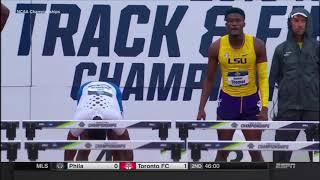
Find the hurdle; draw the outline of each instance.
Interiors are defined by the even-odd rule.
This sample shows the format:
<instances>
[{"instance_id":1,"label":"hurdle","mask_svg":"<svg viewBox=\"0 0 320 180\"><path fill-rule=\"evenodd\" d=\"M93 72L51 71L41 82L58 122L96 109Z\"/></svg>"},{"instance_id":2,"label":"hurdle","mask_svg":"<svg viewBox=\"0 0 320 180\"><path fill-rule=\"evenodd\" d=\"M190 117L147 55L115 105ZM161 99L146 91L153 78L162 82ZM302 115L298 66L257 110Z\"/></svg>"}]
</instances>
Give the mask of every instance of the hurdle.
<instances>
[{"instance_id":1,"label":"hurdle","mask_svg":"<svg viewBox=\"0 0 320 180\"><path fill-rule=\"evenodd\" d=\"M258 120L252 121L218 121L208 120L204 121L200 120L196 121L195 120L189 121L186 120L182 121L176 121L176 126L179 130L179 136L181 140L185 140L188 138L189 130L202 129L242 129L249 130L247 129L258 130L298 130L313 129L313 128L318 131L319 131L319 121L256 121Z\"/></svg>"},{"instance_id":2,"label":"hurdle","mask_svg":"<svg viewBox=\"0 0 320 180\"><path fill-rule=\"evenodd\" d=\"M21 141L3 141L5 142L1 142L1 151L7 151L7 159L10 161L15 161L17 158L17 152L19 148L20 150L21 146Z\"/></svg>"},{"instance_id":3,"label":"hurdle","mask_svg":"<svg viewBox=\"0 0 320 180\"><path fill-rule=\"evenodd\" d=\"M19 128L19 121L12 120L12 121L1 120L1 130L6 130L6 136L8 139L9 140L14 140L16 136L16 129Z\"/></svg>"},{"instance_id":4,"label":"hurdle","mask_svg":"<svg viewBox=\"0 0 320 180\"><path fill-rule=\"evenodd\" d=\"M186 145L184 141L176 140L178 141L154 141L132 140L133 141L127 140L109 140L105 141L97 140L81 140L73 141L66 140L62 141L31 141L25 142L25 149L27 149L28 155L29 160L34 161L38 159L38 152L48 150L152 150L156 149L165 150L171 150L171 159L174 161L179 161L181 158L181 152L186 149Z\"/></svg>"},{"instance_id":5,"label":"hurdle","mask_svg":"<svg viewBox=\"0 0 320 180\"><path fill-rule=\"evenodd\" d=\"M162 140L166 140L168 136L168 129L171 128L171 121L161 120L154 121L150 120L146 121L138 120L54 120L56 121L50 120L23 120L22 125L26 130L26 137L29 141L34 139L36 129L65 129L79 128L82 129L107 129L126 128L130 129L149 128L153 130L159 130L159 138Z\"/></svg>"},{"instance_id":6,"label":"hurdle","mask_svg":"<svg viewBox=\"0 0 320 180\"><path fill-rule=\"evenodd\" d=\"M201 151L204 150L211 150L209 149L218 150L247 150L260 151L258 150L265 151L319 151L320 149L320 144L319 142L315 142L297 141L294 142L290 141L188 141L187 146L189 147L187 148L191 150L191 157L193 161L197 161L202 158L201 157Z\"/></svg>"}]
</instances>

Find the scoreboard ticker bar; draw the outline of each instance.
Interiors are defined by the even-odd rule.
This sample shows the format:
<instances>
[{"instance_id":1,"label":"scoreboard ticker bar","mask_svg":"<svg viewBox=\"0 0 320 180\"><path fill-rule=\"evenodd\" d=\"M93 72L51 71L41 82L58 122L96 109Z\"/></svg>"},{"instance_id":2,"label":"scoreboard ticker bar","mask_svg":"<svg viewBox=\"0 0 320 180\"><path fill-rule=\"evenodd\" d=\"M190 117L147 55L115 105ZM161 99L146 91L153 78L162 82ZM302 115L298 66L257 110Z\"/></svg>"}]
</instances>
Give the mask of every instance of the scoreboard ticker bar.
<instances>
[{"instance_id":1,"label":"scoreboard ticker bar","mask_svg":"<svg viewBox=\"0 0 320 180\"><path fill-rule=\"evenodd\" d=\"M259 163L249 162L192 162L133 162L24 162L26 163L20 162L22 163L13 163L15 170L42 170L65 171L124 171L146 171L150 170L157 171L163 171L170 170L177 171L196 170L194 171L203 170L226 170L230 169L247 170L253 169L257 170L280 169L293 169L302 164L300 163L273 163L263 162Z\"/></svg>"}]
</instances>

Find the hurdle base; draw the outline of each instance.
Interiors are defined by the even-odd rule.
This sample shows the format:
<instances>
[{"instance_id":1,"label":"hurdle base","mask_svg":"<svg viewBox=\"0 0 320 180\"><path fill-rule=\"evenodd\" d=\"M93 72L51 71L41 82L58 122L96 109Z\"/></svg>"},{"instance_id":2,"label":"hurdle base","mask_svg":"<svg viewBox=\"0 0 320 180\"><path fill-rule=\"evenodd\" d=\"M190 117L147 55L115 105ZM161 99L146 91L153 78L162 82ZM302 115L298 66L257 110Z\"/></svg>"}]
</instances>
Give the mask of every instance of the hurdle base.
<instances>
[{"instance_id":1,"label":"hurdle base","mask_svg":"<svg viewBox=\"0 0 320 180\"><path fill-rule=\"evenodd\" d=\"M198 162L201 158L201 149L202 151L201 146L200 144L194 144L190 147L191 149L191 158L194 162Z\"/></svg>"},{"instance_id":2,"label":"hurdle base","mask_svg":"<svg viewBox=\"0 0 320 180\"><path fill-rule=\"evenodd\" d=\"M6 136L8 139L9 140L14 140L16 136L16 130L19 126L19 122L1 122L1 129L7 130L6 131Z\"/></svg>"},{"instance_id":3,"label":"hurdle base","mask_svg":"<svg viewBox=\"0 0 320 180\"><path fill-rule=\"evenodd\" d=\"M166 140L168 137L168 128L169 128L167 123L160 123L159 127L155 127L151 129L154 130L159 130L159 135L158 135L161 141L162 140Z\"/></svg>"},{"instance_id":4,"label":"hurdle base","mask_svg":"<svg viewBox=\"0 0 320 180\"><path fill-rule=\"evenodd\" d=\"M171 153L171 158L174 162L178 162L181 158L181 145L179 144L174 144L170 147Z\"/></svg>"},{"instance_id":5,"label":"hurdle base","mask_svg":"<svg viewBox=\"0 0 320 180\"><path fill-rule=\"evenodd\" d=\"M20 124L14 123L8 123L6 129L6 135L9 140L14 140L16 136L16 130L19 125Z\"/></svg>"},{"instance_id":6,"label":"hurdle base","mask_svg":"<svg viewBox=\"0 0 320 180\"><path fill-rule=\"evenodd\" d=\"M10 162L15 161L17 159L17 155L18 145L16 144L8 144L7 154L7 158L9 161Z\"/></svg>"},{"instance_id":7,"label":"hurdle base","mask_svg":"<svg viewBox=\"0 0 320 180\"><path fill-rule=\"evenodd\" d=\"M36 123L30 122L29 122L25 124L26 132L26 136L27 140L33 140L35 136L36 130L37 129L43 129L41 128L36 126Z\"/></svg>"},{"instance_id":8,"label":"hurdle base","mask_svg":"<svg viewBox=\"0 0 320 180\"><path fill-rule=\"evenodd\" d=\"M189 129L193 130L196 128L190 127L189 126L187 123L183 123L181 124L180 124L178 128L179 128L179 137L181 140L185 140L188 138L189 132L188 134L189 130Z\"/></svg>"},{"instance_id":9,"label":"hurdle base","mask_svg":"<svg viewBox=\"0 0 320 180\"><path fill-rule=\"evenodd\" d=\"M28 155L28 159L31 161L36 161L38 158L38 154L40 149L39 144L28 144L30 145L26 145L25 149L26 147Z\"/></svg>"}]
</instances>

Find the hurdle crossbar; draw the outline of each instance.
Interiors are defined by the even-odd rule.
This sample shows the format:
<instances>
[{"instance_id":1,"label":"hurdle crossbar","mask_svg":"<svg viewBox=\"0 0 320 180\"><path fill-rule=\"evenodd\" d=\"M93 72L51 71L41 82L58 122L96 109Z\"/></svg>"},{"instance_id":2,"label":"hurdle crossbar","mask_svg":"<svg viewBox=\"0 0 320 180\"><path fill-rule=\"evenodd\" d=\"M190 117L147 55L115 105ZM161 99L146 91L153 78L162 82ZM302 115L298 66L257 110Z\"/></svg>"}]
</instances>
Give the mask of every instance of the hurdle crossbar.
<instances>
[{"instance_id":1,"label":"hurdle crossbar","mask_svg":"<svg viewBox=\"0 0 320 180\"><path fill-rule=\"evenodd\" d=\"M129 128L151 128L152 130L159 129L159 139L163 140L167 139L168 135L168 129L171 128L171 121L160 120L154 121L150 120L146 121L138 120L23 120L22 125L26 130L26 136L28 140L32 140L35 136L35 130L44 128L49 129L71 129L75 128L82 129L106 129Z\"/></svg>"},{"instance_id":2,"label":"hurdle crossbar","mask_svg":"<svg viewBox=\"0 0 320 180\"><path fill-rule=\"evenodd\" d=\"M186 145L184 141L176 140L178 141L160 141L126 140L83 140L73 141L65 140L63 141L29 141L25 142L25 148L28 152L28 158L33 161L37 159L39 150L45 151L46 150L152 150L156 149L165 150L171 150L171 158L175 161L179 161L181 157L181 150L186 149Z\"/></svg>"},{"instance_id":3,"label":"hurdle crossbar","mask_svg":"<svg viewBox=\"0 0 320 180\"><path fill-rule=\"evenodd\" d=\"M211 150L209 149L218 150L232 150L267 151L319 151L320 149L320 143L318 142L294 141L296 142L286 141L188 141L187 145L189 150L190 148L191 150L191 157L194 161L198 161L201 157L201 151L204 150Z\"/></svg>"},{"instance_id":4,"label":"hurdle crossbar","mask_svg":"<svg viewBox=\"0 0 320 180\"><path fill-rule=\"evenodd\" d=\"M187 139L188 135L188 130L203 129L238 129L249 129L258 130L256 129L263 130L296 130L315 129L319 129L319 121L214 121L210 120L202 121L193 121L195 120L190 121L184 120L186 121L176 121L176 128L179 128L179 137L183 140Z\"/></svg>"}]
</instances>

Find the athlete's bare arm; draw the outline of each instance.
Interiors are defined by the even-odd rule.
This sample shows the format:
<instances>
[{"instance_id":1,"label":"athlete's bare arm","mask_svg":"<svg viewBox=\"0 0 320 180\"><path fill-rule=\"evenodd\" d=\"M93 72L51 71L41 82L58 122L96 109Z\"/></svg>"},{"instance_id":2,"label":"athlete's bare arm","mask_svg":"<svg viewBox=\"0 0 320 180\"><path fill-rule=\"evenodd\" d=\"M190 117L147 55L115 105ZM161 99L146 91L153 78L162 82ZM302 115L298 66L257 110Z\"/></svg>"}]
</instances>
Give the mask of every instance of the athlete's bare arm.
<instances>
[{"instance_id":1,"label":"athlete's bare arm","mask_svg":"<svg viewBox=\"0 0 320 180\"><path fill-rule=\"evenodd\" d=\"M254 38L254 43L255 51L256 55L257 63L266 62L267 62L267 57L265 44L262 40L258 38Z\"/></svg>"},{"instance_id":2,"label":"athlete's bare arm","mask_svg":"<svg viewBox=\"0 0 320 180\"><path fill-rule=\"evenodd\" d=\"M4 27L7 21L9 14L9 9L1 3L1 32Z\"/></svg>"},{"instance_id":3,"label":"athlete's bare arm","mask_svg":"<svg viewBox=\"0 0 320 180\"><path fill-rule=\"evenodd\" d=\"M112 153L113 157L113 161L133 161L133 151L131 150L113 150ZM117 135L114 131L108 131L107 136L109 140L130 140L130 139L129 135L128 130L124 130L126 131L121 135Z\"/></svg>"},{"instance_id":4,"label":"athlete's bare arm","mask_svg":"<svg viewBox=\"0 0 320 180\"><path fill-rule=\"evenodd\" d=\"M218 63L219 62L218 57L220 45L220 39L216 41L209 47L208 54L208 64L207 75L203 83L203 87L201 95L200 103L197 118L197 120L201 120L201 119L205 120L206 119L205 106L210 95L214 86L214 85L216 74Z\"/></svg>"},{"instance_id":5,"label":"athlete's bare arm","mask_svg":"<svg viewBox=\"0 0 320 180\"><path fill-rule=\"evenodd\" d=\"M258 66L259 63L263 63L267 62L267 58L266 49L264 42L260 39L258 38L254 38L254 45L256 56L256 60ZM268 107L264 106L262 106L262 110L261 111L258 115L258 119L263 120L267 120L268 118ZM267 71L267 66L266 66L263 71L266 71L266 73L262 73L265 75L260 75L262 74L258 72L258 74L260 74L259 81L268 81L268 75L266 74L268 70ZM268 93L269 89L264 87L259 87L260 93L261 95L262 93L260 92L264 91L264 93ZM258 71L259 71L258 67L257 70Z\"/></svg>"}]
</instances>

